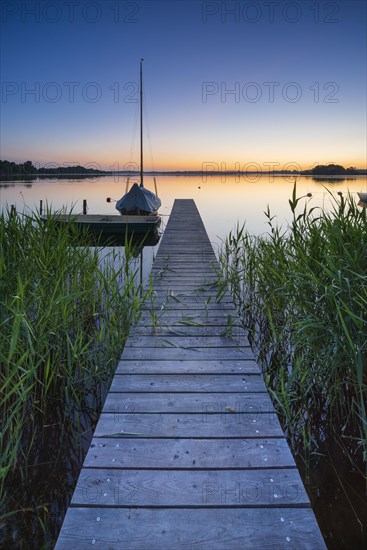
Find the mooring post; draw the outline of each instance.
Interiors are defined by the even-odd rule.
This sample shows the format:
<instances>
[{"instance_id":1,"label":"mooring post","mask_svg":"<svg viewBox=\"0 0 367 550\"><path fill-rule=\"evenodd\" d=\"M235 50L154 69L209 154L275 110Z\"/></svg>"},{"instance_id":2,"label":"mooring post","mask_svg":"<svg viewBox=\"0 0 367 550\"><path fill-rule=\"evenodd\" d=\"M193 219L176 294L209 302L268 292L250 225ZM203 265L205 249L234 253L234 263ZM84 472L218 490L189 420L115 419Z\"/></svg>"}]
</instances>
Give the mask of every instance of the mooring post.
<instances>
[{"instance_id":1,"label":"mooring post","mask_svg":"<svg viewBox=\"0 0 367 550\"><path fill-rule=\"evenodd\" d=\"M40 216L42 216L43 212L43 200L40 200L40 204L39 211Z\"/></svg>"},{"instance_id":2,"label":"mooring post","mask_svg":"<svg viewBox=\"0 0 367 550\"><path fill-rule=\"evenodd\" d=\"M83 201L83 215L86 215L87 213L87 201L85 198Z\"/></svg>"}]
</instances>

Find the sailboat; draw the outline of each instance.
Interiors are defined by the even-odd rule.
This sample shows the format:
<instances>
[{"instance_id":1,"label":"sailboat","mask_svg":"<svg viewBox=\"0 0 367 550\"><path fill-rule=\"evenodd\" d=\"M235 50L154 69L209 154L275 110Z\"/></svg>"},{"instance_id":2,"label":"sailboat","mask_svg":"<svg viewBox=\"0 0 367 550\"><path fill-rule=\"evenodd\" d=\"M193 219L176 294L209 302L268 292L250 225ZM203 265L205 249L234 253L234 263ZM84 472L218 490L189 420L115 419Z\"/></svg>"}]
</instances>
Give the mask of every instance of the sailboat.
<instances>
[{"instance_id":1,"label":"sailboat","mask_svg":"<svg viewBox=\"0 0 367 550\"><path fill-rule=\"evenodd\" d=\"M161 222L161 218L158 212L161 202L158 196L156 182L154 177L155 188L156 194L150 191L144 187L143 150L143 81L142 70L143 58L140 62L140 186L136 182L128 191L129 177L127 181L125 193L122 198L116 202L116 209L119 211L120 215L92 214L84 214L76 215L58 214L55 220L59 223L69 223L72 221L75 225L85 229L90 233L104 237L118 237L119 235L134 234L146 235L152 232L156 232ZM48 216L40 216L45 221ZM107 202L112 202L108 197Z\"/></svg>"},{"instance_id":2,"label":"sailboat","mask_svg":"<svg viewBox=\"0 0 367 550\"><path fill-rule=\"evenodd\" d=\"M161 201L157 195L157 188L155 194L144 187L143 153L143 84L142 69L143 59L141 59L140 64L140 186L136 182L132 187L122 198L118 202L117 200L116 208L122 216L128 216L136 218L135 222L139 222L139 218L144 217L148 219L152 216L152 222L153 224L158 215L158 210L161 205Z\"/></svg>"},{"instance_id":3,"label":"sailboat","mask_svg":"<svg viewBox=\"0 0 367 550\"><path fill-rule=\"evenodd\" d=\"M143 152L143 88L142 67L143 59L141 59L140 64L140 186L135 183L129 191L117 202L116 207L120 214L126 216L130 215L137 216L157 216L159 207L161 206L161 202L157 194L157 188L155 194L144 187Z\"/></svg>"}]
</instances>

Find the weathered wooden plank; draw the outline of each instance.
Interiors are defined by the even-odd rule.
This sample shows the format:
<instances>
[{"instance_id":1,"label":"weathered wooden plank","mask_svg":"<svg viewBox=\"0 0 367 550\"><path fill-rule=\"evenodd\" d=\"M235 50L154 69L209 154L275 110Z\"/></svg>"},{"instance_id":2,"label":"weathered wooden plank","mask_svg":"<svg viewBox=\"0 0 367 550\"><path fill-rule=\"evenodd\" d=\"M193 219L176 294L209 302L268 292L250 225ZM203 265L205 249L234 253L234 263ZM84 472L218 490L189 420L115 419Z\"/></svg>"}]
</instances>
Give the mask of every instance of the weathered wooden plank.
<instances>
[{"instance_id":1,"label":"weathered wooden plank","mask_svg":"<svg viewBox=\"0 0 367 550\"><path fill-rule=\"evenodd\" d=\"M237 361L228 361L224 360L218 361L161 361L144 360L140 361L128 360L119 361L116 374L159 374L163 375L172 374L198 374L203 373L208 374L228 374L232 373L241 374L257 374L260 372L257 364L255 360Z\"/></svg>"},{"instance_id":2,"label":"weathered wooden plank","mask_svg":"<svg viewBox=\"0 0 367 550\"><path fill-rule=\"evenodd\" d=\"M217 298L217 292L213 291L196 291L194 288L193 290L183 291L173 292L175 291L166 290L154 291L153 299L156 299L157 301L166 299L173 300L182 300L186 302L190 301L193 302L200 302L208 300L210 298L211 303L223 303L228 302L233 304L233 300L231 296L227 295L222 296L219 298Z\"/></svg>"},{"instance_id":3,"label":"weathered wooden plank","mask_svg":"<svg viewBox=\"0 0 367 550\"><path fill-rule=\"evenodd\" d=\"M142 413L121 413L117 415L112 413L102 413L98 422L95 432L95 437L113 437L120 438L133 436L147 438L220 438L279 437L283 435L276 415L273 409L260 413L234 414L230 413L218 414L210 412L211 406L215 407L215 403L208 403L208 411L200 414L170 413L163 414L157 413L146 414Z\"/></svg>"},{"instance_id":4,"label":"weathered wooden plank","mask_svg":"<svg viewBox=\"0 0 367 550\"><path fill-rule=\"evenodd\" d=\"M145 309L142 310L139 320L139 324L143 326L147 320L150 321L150 324L157 325L157 319L161 322L171 323L174 320L180 320L185 321L187 325L191 321L196 324L209 324L210 322L215 320L214 324L217 324L217 319L222 324L224 329L229 325L238 324L236 325L241 326L240 320L235 309L219 308L212 309L210 302L207 308L203 307L198 307L196 303L192 308L188 307L181 309L177 307L158 307L147 303Z\"/></svg>"},{"instance_id":5,"label":"weathered wooden plank","mask_svg":"<svg viewBox=\"0 0 367 550\"><path fill-rule=\"evenodd\" d=\"M125 507L136 506L161 507L165 506L216 507L239 506L243 507L264 506L269 507L309 505L309 501L297 469L223 470L149 470L87 469L83 468L81 472L72 500L72 506L114 506Z\"/></svg>"},{"instance_id":6,"label":"weathered wooden plank","mask_svg":"<svg viewBox=\"0 0 367 550\"><path fill-rule=\"evenodd\" d=\"M198 303L204 303L215 304L228 303L233 306L233 300L229 297L226 296L221 299L217 299L216 292L211 291L197 292L196 289L191 289L175 291L171 289L161 292L159 290L155 291L152 297L146 304L151 302L160 304L166 301L170 302L185 303L189 303L193 308Z\"/></svg>"},{"instance_id":7,"label":"weathered wooden plank","mask_svg":"<svg viewBox=\"0 0 367 550\"><path fill-rule=\"evenodd\" d=\"M193 243L189 245L177 243L169 247L162 243L157 256L154 263L161 261L171 260L177 258L181 260L185 258L188 260L192 256L194 260L201 259L213 261L213 265L218 266L218 260L213 250L210 245L205 245L198 243ZM189 260L186 264L190 265Z\"/></svg>"},{"instance_id":8,"label":"weathered wooden plank","mask_svg":"<svg viewBox=\"0 0 367 550\"><path fill-rule=\"evenodd\" d=\"M182 250L189 250L194 249L199 252L203 250L214 254L214 251L212 245L209 240L205 241L203 235L196 237L192 234L187 234L185 238L181 238L180 231L176 232L170 236L169 234L172 230L166 231L166 235L161 241L162 252L178 252ZM159 258L160 256L160 247L159 249Z\"/></svg>"},{"instance_id":9,"label":"weathered wooden plank","mask_svg":"<svg viewBox=\"0 0 367 550\"><path fill-rule=\"evenodd\" d=\"M188 286L186 282L180 285L183 289L174 290L169 286L165 287L153 285L153 297L159 298L163 298L167 297L172 298L180 298L204 301L210 297L211 302L214 303L229 302L233 304L233 298L227 294L218 296L218 287L210 285L200 286L196 287L192 286Z\"/></svg>"},{"instance_id":10,"label":"weathered wooden plank","mask_svg":"<svg viewBox=\"0 0 367 550\"><path fill-rule=\"evenodd\" d=\"M187 259L186 260L186 264L189 268L191 265L191 258L193 259L194 265L200 260L207 263L210 263L213 267L215 271L218 271L219 265L217 257L213 250L209 251L210 250L204 248L200 249L191 249L178 244L176 244L175 249L167 250L161 255L157 256L157 263L161 262L167 262L167 258L169 260L169 264L176 262L183 265L183 260Z\"/></svg>"},{"instance_id":11,"label":"weathered wooden plank","mask_svg":"<svg viewBox=\"0 0 367 550\"><path fill-rule=\"evenodd\" d=\"M157 274L153 273L153 280L157 279L160 277L181 277L184 279L188 277L194 277L198 279L206 277L212 281L217 281L218 277L214 270L206 270L202 273L194 268L197 263L198 267L203 265L203 260L197 260L196 262L192 262L192 269L184 270L172 270L164 268L157 270ZM185 261L182 257L182 262L185 263Z\"/></svg>"},{"instance_id":12,"label":"weathered wooden plank","mask_svg":"<svg viewBox=\"0 0 367 550\"><path fill-rule=\"evenodd\" d=\"M179 286L193 290L195 289L218 290L217 282L215 278L208 274L197 275L188 273L187 275L181 275L173 273L164 274L164 273L154 277L153 282L153 289L158 291L163 289L165 290L174 286Z\"/></svg>"},{"instance_id":13,"label":"weathered wooden plank","mask_svg":"<svg viewBox=\"0 0 367 550\"><path fill-rule=\"evenodd\" d=\"M176 225L169 228L167 227L168 231L165 231L164 237L161 241L162 247L167 247L171 246L174 247L176 242L176 238L179 244L190 246L195 245L200 246L198 245L207 246L211 244L202 225L200 228L196 227L191 229L187 227L183 228L178 225ZM210 249L213 251L213 248ZM177 251L177 245L176 248Z\"/></svg>"},{"instance_id":14,"label":"weathered wooden plank","mask_svg":"<svg viewBox=\"0 0 367 550\"><path fill-rule=\"evenodd\" d=\"M242 375L233 374L168 374L164 376L152 374L130 375L126 374L116 374L113 380L110 388L110 392L168 392L187 392L191 393L196 392L242 393L251 392L262 392L267 391L261 374L240 374Z\"/></svg>"},{"instance_id":15,"label":"weathered wooden plank","mask_svg":"<svg viewBox=\"0 0 367 550\"><path fill-rule=\"evenodd\" d=\"M294 461L285 438L264 439L260 438L246 439L158 439L126 438L122 441L115 438L94 438L91 444L83 467L106 468L133 468L196 469L207 469L270 468L279 467L286 468L295 467Z\"/></svg>"},{"instance_id":16,"label":"weathered wooden plank","mask_svg":"<svg viewBox=\"0 0 367 550\"><path fill-rule=\"evenodd\" d=\"M216 303L214 299L210 299L207 309L206 307L198 306L197 302L193 303L191 308L185 308L185 312L182 312L182 315L188 315L186 309L192 309L191 313L194 314L200 313L202 315L204 309L205 313L209 316L223 315L223 308L212 311L210 305ZM200 288L196 286L188 284L187 286L171 284L169 288L171 292L186 291L190 292L190 290ZM147 301L144 306L143 313L148 310L151 311L155 308L150 306L154 306L154 297L152 301ZM236 310L231 309L230 314L233 320L235 317L241 326L241 322ZM171 308L172 312L180 313L180 308ZM157 313L160 313L161 306L156 306ZM208 299L204 297L203 302ZM166 310L170 312L170 309ZM224 310L224 316L226 313Z\"/></svg>"},{"instance_id":17,"label":"weathered wooden plank","mask_svg":"<svg viewBox=\"0 0 367 550\"><path fill-rule=\"evenodd\" d=\"M183 292L187 293L192 292L200 293L211 292L217 293L218 287L215 285L210 284L206 285L198 285L194 284L190 285L186 282L187 283L181 283L178 281L173 284L167 285L166 286L159 284L160 285L155 284L154 289L155 292Z\"/></svg>"},{"instance_id":18,"label":"weathered wooden plank","mask_svg":"<svg viewBox=\"0 0 367 550\"><path fill-rule=\"evenodd\" d=\"M232 336L197 336L173 335L165 337L155 336L143 336L131 335L126 342L125 348L133 347L144 348L148 347L149 348L188 348L197 347L204 348L208 347L213 348L227 348L249 347L249 343L247 339L243 338L239 338Z\"/></svg>"},{"instance_id":19,"label":"weathered wooden plank","mask_svg":"<svg viewBox=\"0 0 367 550\"><path fill-rule=\"evenodd\" d=\"M211 244L202 240L194 240L192 236L192 242L186 241L183 239L179 239L179 233L178 232L174 235L177 236L177 241L172 240L168 241L167 239L163 238L160 245L158 259L164 257L168 254L174 254L179 255L180 252L188 254L189 253L194 252L198 254L204 253L214 257L215 261L219 261L216 258L215 253ZM190 235L187 236L190 238Z\"/></svg>"},{"instance_id":20,"label":"weathered wooden plank","mask_svg":"<svg viewBox=\"0 0 367 550\"><path fill-rule=\"evenodd\" d=\"M153 331L163 327L179 328L196 327L199 331L204 327L221 327L225 333L229 333L237 327L241 326L240 321L234 316L221 313L215 314L213 313L208 315L204 312L194 315L192 311L183 313L176 311L162 313L145 311L141 315L139 321L139 327L153 327Z\"/></svg>"},{"instance_id":21,"label":"weathered wooden plank","mask_svg":"<svg viewBox=\"0 0 367 550\"><path fill-rule=\"evenodd\" d=\"M166 261L167 259L172 260L172 258L176 258L181 259L187 256L199 257L210 260L217 266L218 262L217 258L213 250L210 245L206 245L199 243L186 244L178 242L169 246L162 244L162 246L159 250L159 254L157 257L157 261Z\"/></svg>"},{"instance_id":22,"label":"weathered wooden plank","mask_svg":"<svg viewBox=\"0 0 367 550\"><path fill-rule=\"evenodd\" d=\"M173 272L184 274L188 272L191 273L200 273L202 272L211 274L217 276L218 268L213 258L205 256L205 257L197 257L192 263L190 257L186 258L182 255L174 258L162 258L155 262L152 268L152 274L154 275L158 272L162 271L166 273Z\"/></svg>"},{"instance_id":23,"label":"weathered wooden plank","mask_svg":"<svg viewBox=\"0 0 367 550\"><path fill-rule=\"evenodd\" d=\"M177 264L171 265L170 263L169 267L161 266L156 266L151 272L153 278L162 274L166 276L171 275L175 276L198 275L202 276L207 275L213 275L213 270L212 266L203 264L200 262L197 267L198 268L193 267L189 268L183 264L182 268Z\"/></svg>"},{"instance_id":24,"label":"weathered wooden plank","mask_svg":"<svg viewBox=\"0 0 367 550\"><path fill-rule=\"evenodd\" d=\"M210 308L210 312L219 311L226 312L233 315L237 315L237 311L233 304L227 303L218 303L210 300L206 302L204 300L196 302L188 302L173 300L166 300L158 301L157 299L153 299L153 304L146 303L141 309L143 311L150 311L153 309L158 309L162 308L166 311L178 310L180 311L191 310L195 309L196 311L201 312L202 310L206 311Z\"/></svg>"},{"instance_id":25,"label":"weathered wooden plank","mask_svg":"<svg viewBox=\"0 0 367 550\"><path fill-rule=\"evenodd\" d=\"M195 307L186 309L183 312L179 309L161 309L152 307L151 309L149 308L142 310L142 312L139 320L144 317L148 315L152 318L152 316L163 315L163 314L167 317L179 318L186 317L184 318L193 317L200 317L207 320L213 318L221 318L223 324L223 320L229 318L232 320L236 320L239 325L241 325L240 319L237 315L236 311L232 310L219 309L213 310L211 308L205 309L199 309Z\"/></svg>"},{"instance_id":26,"label":"weathered wooden plank","mask_svg":"<svg viewBox=\"0 0 367 550\"><path fill-rule=\"evenodd\" d=\"M168 393L151 392L147 393L108 393L102 412L119 414L122 413L147 413L151 412L158 413L200 413L213 412L225 414L230 411L233 414L246 414L250 412L262 412L272 410L272 403L268 393L208 393Z\"/></svg>"},{"instance_id":27,"label":"weathered wooden plank","mask_svg":"<svg viewBox=\"0 0 367 550\"><path fill-rule=\"evenodd\" d=\"M198 267L203 265L204 260L202 258L198 258L194 261L188 260L186 260L182 257L181 260L177 260L177 264L171 263L178 269L171 269L163 267L156 270L161 274L169 276L169 275L182 277L184 278L191 275L195 275L198 277L202 277L206 276L214 280L218 279L217 275L213 269L209 270L206 270L202 273L194 268L197 266ZM185 270L179 270L179 263L185 264L189 261L192 264L191 269ZM157 276L153 270L153 277Z\"/></svg>"},{"instance_id":28,"label":"weathered wooden plank","mask_svg":"<svg viewBox=\"0 0 367 550\"><path fill-rule=\"evenodd\" d=\"M126 347L123 352L123 359L150 359L155 360L159 359L166 360L180 360L178 359L197 360L204 359L208 360L212 359L216 360L221 359L230 359L234 360L249 359L253 359L253 354L250 348L202 348L196 347L191 349L187 348L173 348L169 347L163 348L140 348Z\"/></svg>"},{"instance_id":29,"label":"weathered wooden plank","mask_svg":"<svg viewBox=\"0 0 367 550\"><path fill-rule=\"evenodd\" d=\"M153 288L155 292L159 293L160 289L168 289L170 292L175 294L179 292L200 292L200 289L206 289L206 288L210 289L212 286L202 285L202 286L194 284L193 282L181 283L178 282L178 284L172 282L166 286L163 284L155 284ZM210 303L216 303L217 301L214 297L210 299ZM204 302L210 295L204 296L202 300ZM154 301L154 295L152 299ZM147 304L151 302L146 302ZM217 302L220 303L222 302ZM210 307L209 310L210 312ZM195 309L195 305L194 306Z\"/></svg>"},{"instance_id":30,"label":"weathered wooden plank","mask_svg":"<svg viewBox=\"0 0 367 550\"><path fill-rule=\"evenodd\" d=\"M163 267L168 269L172 269L175 267L189 270L193 270L194 267L208 267L217 272L219 266L215 255L204 250L191 250L187 249L184 253L181 248L178 253L176 245L176 252L168 252L159 256L155 261L152 267L154 270ZM190 262L192 258L193 262Z\"/></svg>"},{"instance_id":31,"label":"weathered wooden plank","mask_svg":"<svg viewBox=\"0 0 367 550\"><path fill-rule=\"evenodd\" d=\"M80 550L216 550L291 550L322 550L326 548L318 529L315 529L315 520L312 510L307 508L280 508L249 508L187 509L69 508L61 534L55 550L69 550L74 547Z\"/></svg>"},{"instance_id":32,"label":"weathered wooden plank","mask_svg":"<svg viewBox=\"0 0 367 550\"><path fill-rule=\"evenodd\" d=\"M219 301L225 300L229 301L233 303L233 299L228 293L222 294L218 296L218 287L211 288L210 286L206 288L185 288L185 284L183 290L175 292L169 287L165 288L157 287L159 288L153 288L153 295L158 297L162 297L166 296L175 297L175 296L180 297L191 298L196 300L201 299L205 300L210 296L213 301Z\"/></svg>"},{"instance_id":33,"label":"weathered wooden plank","mask_svg":"<svg viewBox=\"0 0 367 550\"><path fill-rule=\"evenodd\" d=\"M153 280L153 289L157 291L171 289L172 285L174 285L177 287L181 287L185 290L190 290L199 292L205 290L218 291L218 283L217 279L209 280L204 283L201 281L192 280L191 282L186 278L181 278L177 276L169 277L165 276L163 271L154 275ZM164 281L164 287L163 284L163 279Z\"/></svg>"},{"instance_id":34,"label":"weathered wooden plank","mask_svg":"<svg viewBox=\"0 0 367 550\"><path fill-rule=\"evenodd\" d=\"M202 262L198 262L197 266L192 266L188 267L183 261L181 268L180 263L172 263L160 265L159 264L152 269L151 272L153 279L162 275L167 276L171 275L174 276L180 276L184 277L188 275L198 275L203 276L208 275L213 276L213 267L208 263ZM217 280L217 277L214 278Z\"/></svg>"},{"instance_id":35,"label":"weathered wooden plank","mask_svg":"<svg viewBox=\"0 0 367 550\"><path fill-rule=\"evenodd\" d=\"M193 308L182 311L178 309L160 309L152 307L152 309L149 308L142 310L139 320L149 316L151 320L155 317L165 315L165 317L180 318L199 317L205 320L209 320L213 318L221 318L222 322L225 326L225 320L229 318L233 321L235 320L239 326L241 323L236 311L230 310L231 311L221 310L211 310L208 306L208 309L201 309Z\"/></svg>"},{"instance_id":36,"label":"weathered wooden plank","mask_svg":"<svg viewBox=\"0 0 367 550\"><path fill-rule=\"evenodd\" d=\"M202 326L168 325L162 325L160 324L154 327L152 325L144 326L140 324L130 330L130 336L154 336L158 337L167 336L192 336L194 337L200 335L203 337L224 336L240 339L247 346L248 338L248 332L241 327L236 325L230 328L225 326L211 325Z\"/></svg>"},{"instance_id":37,"label":"weathered wooden plank","mask_svg":"<svg viewBox=\"0 0 367 550\"><path fill-rule=\"evenodd\" d=\"M213 270L207 269L193 270L167 269L162 268L151 272L154 287L158 281L159 284L162 280L174 279L176 281L182 279L182 284L185 285L188 279L192 278L196 283L196 280L205 278L212 283L217 284L217 278L213 274ZM214 290L217 291L217 286Z\"/></svg>"},{"instance_id":38,"label":"weathered wooden plank","mask_svg":"<svg viewBox=\"0 0 367 550\"><path fill-rule=\"evenodd\" d=\"M193 250L186 249L186 250L181 249L176 245L175 249L170 252L159 254L159 262L165 263L169 264L177 262L179 264L190 264L190 266L197 264L201 264L204 262L217 267L218 265L216 257L214 253L203 250L198 251L193 249Z\"/></svg>"},{"instance_id":39,"label":"weathered wooden plank","mask_svg":"<svg viewBox=\"0 0 367 550\"><path fill-rule=\"evenodd\" d=\"M196 289L189 290L185 293L181 291L175 291L169 288L169 291L160 292L159 288L154 287L154 293L150 299L148 300L159 307L163 303L175 304L179 305L184 304L188 304L194 308L198 306L200 309L205 303L212 306L219 305L224 305L233 309L236 310L232 300L226 297L222 299L217 299L216 290L204 293L197 292Z\"/></svg>"}]
</instances>

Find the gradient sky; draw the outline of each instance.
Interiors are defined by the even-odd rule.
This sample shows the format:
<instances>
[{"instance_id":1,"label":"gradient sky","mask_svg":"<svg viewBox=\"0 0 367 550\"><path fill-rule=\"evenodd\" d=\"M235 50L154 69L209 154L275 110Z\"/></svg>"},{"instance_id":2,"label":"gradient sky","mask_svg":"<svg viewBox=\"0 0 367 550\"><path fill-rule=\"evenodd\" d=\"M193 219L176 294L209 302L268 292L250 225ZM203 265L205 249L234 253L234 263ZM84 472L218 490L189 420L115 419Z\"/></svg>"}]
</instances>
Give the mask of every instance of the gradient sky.
<instances>
[{"instance_id":1,"label":"gradient sky","mask_svg":"<svg viewBox=\"0 0 367 550\"><path fill-rule=\"evenodd\" d=\"M46 164L95 163L103 169L121 169L130 161L139 162L138 131L133 144L133 131L138 115L137 91L140 57L144 57L144 91L148 122L145 126L145 168L159 170L200 170L209 163L218 168L307 168L317 163L336 163L366 168L366 2L355 0L331 2L305 0L296 2L272 1L203 2L199 1L158 1L126 2L113 0L91 1L78 0L8 1L1 2L1 158L19 162L30 160L42 166Z\"/></svg>"}]
</instances>

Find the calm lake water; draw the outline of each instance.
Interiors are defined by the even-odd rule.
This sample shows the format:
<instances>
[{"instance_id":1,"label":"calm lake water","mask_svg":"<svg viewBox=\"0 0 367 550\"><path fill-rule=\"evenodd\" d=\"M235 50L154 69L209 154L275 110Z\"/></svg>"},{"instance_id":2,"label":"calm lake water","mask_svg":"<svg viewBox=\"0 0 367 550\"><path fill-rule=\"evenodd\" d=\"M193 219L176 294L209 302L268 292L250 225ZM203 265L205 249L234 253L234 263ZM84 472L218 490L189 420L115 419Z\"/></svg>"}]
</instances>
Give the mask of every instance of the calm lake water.
<instances>
[{"instance_id":1,"label":"calm lake water","mask_svg":"<svg viewBox=\"0 0 367 550\"><path fill-rule=\"evenodd\" d=\"M167 222L175 198L194 198L204 223L209 237L216 251L226 236L236 225L245 223L249 232L257 236L269 230L264 212L269 204L272 215L277 217L278 223L285 227L290 217L289 199L292 193L295 177L290 175L280 176L249 174L245 176L226 175L206 176L157 176L158 191L162 204L160 211L163 220L162 229ZM126 177L114 175L95 178L70 179L60 178L36 178L32 180L10 181L0 181L0 209L4 209L13 203L19 212L39 209L40 199L54 210L65 208L76 213L82 212L83 199L87 199L88 213L116 214L114 203L106 203L106 197L118 199L125 193ZM359 176L346 178L315 179L311 177L297 177L297 196L304 196L311 191L312 199L305 198L309 205L330 208L332 200L327 190L331 191L337 199L339 190L344 194L349 192L356 196L358 191L367 192L367 176ZM158 247L144 247L144 279L149 273L153 258ZM148 189L154 190L153 176L145 176L145 184Z\"/></svg>"},{"instance_id":2,"label":"calm lake water","mask_svg":"<svg viewBox=\"0 0 367 550\"><path fill-rule=\"evenodd\" d=\"M278 223L285 227L291 216L288 201L292 194L295 177L291 175L280 176L251 174L238 176L225 174L213 176L175 176L169 175L157 177L158 193L161 200L162 232L167 222L175 199L194 199L202 218L210 240L216 252L227 235L236 225L245 223L249 232L254 235L259 235L269 230L264 212L269 205L272 215L277 217ZM115 175L92 178L71 179L59 178L35 178L31 180L9 181L0 181L0 211L14 204L18 211L37 210L42 199L44 209L47 203L52 210L59 210L65 208L68 212L72 209L75 214L82 213L83 199L87 200L88 214L116 214L114 203L106 203L107 196L117 200L125 193L126 177ZM343 194L352 193L358 202L357 191L367 192L367 176L358 176L349 178L339 178L317 179L310 177L297 177L297 196L304 196L310 207L331 208L332 199L328 190L337 198L340 190ZM147 280L158 245L153 247L144 247L143 258L143 279ZM145 185L149 190L154 190L153 176L145 176ZM306 197L307 193L312 193L312 199ZM131 178L130 187L135 179Z\"/></svg>"},{"instance_id":3,"label":"calm lake water","mask_svg":"<svg viewBox=\"0 0 367 550\"><path fill-rule=\"evenodd\" d=\"M236 224L246 222L246 226L251 233L260 234L267 231L266 219L263 213L269 204L272 214L278 217L280 223L284 224L290 215L288 200L291 196L295 177L291 176L250 175L238 177L225 175L204 177L198 176L157 176L158 192L162 202L161 214L167 221L175 198L193 198L201 214L211 242L218 244ZM83 199L87 199L89 213L99 213L112 214L116 213L113 203L106 203L107 196L118 200L125 192L126 179L121 176L106 176L104 177L72 180L66 179L43 179L37 178L33 181L0 181L0 209L14 203L19 211L38 208L40 200L52 206L55 210L65 207L69 209L73 206L75 214L81 212ZM311 206L330 207L330 196L326 188L336 195L339 190L345 194L349 191L355 195L359 191L367 192L367 176L359 176L354 178L318 180L309 177L297 177L297 194L301 196L311 192L313 196L308 200ZM153 178L146 175L145 184L148 189L154 190Z\"/></svg>"}]
</instances>

